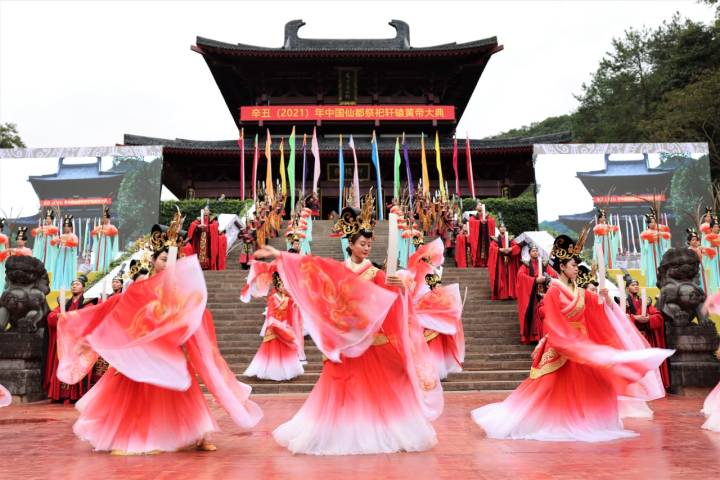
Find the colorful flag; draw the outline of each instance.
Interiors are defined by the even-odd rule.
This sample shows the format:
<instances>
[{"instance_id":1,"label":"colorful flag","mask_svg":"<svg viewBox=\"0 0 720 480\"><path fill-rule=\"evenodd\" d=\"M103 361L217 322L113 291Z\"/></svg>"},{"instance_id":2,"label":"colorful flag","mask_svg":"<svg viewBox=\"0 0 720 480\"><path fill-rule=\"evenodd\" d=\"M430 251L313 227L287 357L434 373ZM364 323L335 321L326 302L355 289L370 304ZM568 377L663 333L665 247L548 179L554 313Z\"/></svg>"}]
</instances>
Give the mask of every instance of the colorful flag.
<instances>
[{"instance_id":1,"label":"colorful flag","mask_svg":"<svg viewBox=\"0 0 720 480\"><path fill-rule=\"evenodd\" d=\"M252 166L252 193L253 201L257 201L257 194L256 190L257 178L257 169L259 161L259 150L258 135L256 132L254 143L253 168Z\"/></svg>"},{"instance_id":2,"label":"colorful flag","mask_svg":"<svg viewBox=\"0 0 720 480\"><path fill-rule=\"evenodd\" d=\"M472 166L470 146L469 138L466 134L466 161L468 180L470 191L472 198L476 198L474 183L473 171Z\"/></svg>"},{"instance_id":3,"label":"colorful flag","mask_svg":"<svg viewBox=\"0 0 720 480\"><path fill-rule=\"evenodd\" d=\"M435 146L436 158L436 167L438 171L440 188L441 200L445 201L447 197L446 196L446 187L442 171L441 158L439 142L439 135L436 130Z\"/></svg>"},{"instance_id":4,"label":"colorful flag","mask_svg":"<svg viewBox=\"0 0 720 480\"><path fill-rule=\"evenodd\" d=\"M396 142L394 154L394 190L394 199L400 201L400 170L401 160L399 146L399 138L396 137Z\"/></svg>"},{"instance_id":5,"label":"colorful flag","mask_svg":"<svg viewBox=\"0 0 720 480\"><path fill-rule=\"evenodd\" d=\"M372 149L371 152L372 161L375 167L377 180L377 205L379 214L378 217L381 222L384 218L384 212L382 186L381 181L378 149L376 135L374 129L371 144Z\"/></svg>"},{"instance_id":6,"label":"colorful flag","mask_svg":"<svg viewBox=\"0 0 720 480\"><path fill-rule=\"evenodd\" d=\"M318 182L320 174L320 159L319 148L316 133L316 129L314 126L313 132L313 136L311 142L311 151L314 157L314 163L313 186L313 193L318 193Z\"/></svg>"},{"instance_id":7,"label":"colorful flag","mask_svg":"<svg viewBox=\"0 0 720 480\"><path fill-rule=\"evenodd\" d=\"M353 192L354 202L352 206L356 208L360 208L360 196L359 179L357 159L355 147L352 135L350 135L349 145L352 151L354 164L353 179L353 186L352 184Z\"/></svg>"},{"instance_id":8,"label":"colorful flag","mask_svg":"<svg viewBox=\"0 0 720 480\"><path fill-rule=\"evenodd\" d=\"M344 192L344 162L342 144L342 134L340 134L339 141L339 151L338 155L339 169L339 181L338 212L342 211Z\"/></svg>"},{"instance_id":9,"label":"colorful flag","mask_svg":"<svg viewBox=\"0 0 720 480\"><path fill-rule=\"evenodd\" d=\"M408 145L406 141L404 131L403 133L402 140L404 160L405 162L410 198L410 207L412 211L412 203L414 199L414 187L413 183L411 170L410 166L408 150Z\"/></svg>"},{"instance_id":10,"label":"colorful flag","mask_svg":"<svg viewBox=\"0 0 720 480\"><path fill-rule=\"evenodd\" d=\"M289 179L290 186L289 184L291 199L291 211L294 212L295 208L295 141L295 127L293 127L291 134L289 138L290 148L290 158L288 163L287 172Z\"/></svg>"},{"instance_id":11,"label":"colorful flag","mask_svg":"<svg viewBox=\"0 0 720 480\"><path fill-rule=\"evenodd\" d=\"M280 147L280 167L281 187L281 191L283 196L287 197L287 182L285 166L284 155L284 137L282 137Z\"/></svg>"},{"instance_id":12,"label":"colorful flag","mask_svg":"<svg viewBox=\"0 0 720 480\"><path fill-rule=\"evenodd\" d=\"M421 157L422 179L422 191L424 196L428 196L430 187L429 183L429 179L426 156L424 137L424 133L421 133Z\"/></svg>"},{"instance_id":13,"label":"colorful flag","mask_svg":"<svg viewBox=\"0 0 720 480\"><path fill-rule=\"evenodd\" d=\"M267 135L265 147L265 155L267 163L266 176L266 195L270 197L274 197L274 191L272 179L271 154L271 146L272 142L270 134L267 128Z\"/></svg>"},{"instance_id":14,"label":"colorful flag","mask_svg":"<svg viewBox=\"0 0 720 480\"><path fill-rule=\"evenodd\" d=\"M453 136L453 167L455 175L455 192L458 198L460 197L459 177L458 172L458 157L457 140L456 136Z\"/></svg>"},{"instance_id":15,"label":"colorful flag","mask_svg":"<svg viewBox=\"0 0 720 480\"><path fill-rule=\"evenodd\" d=\"M302 151L303 161L303 168L302 185L301 196L304 200L305 196L305 192L306 176L307 171L306 162L306 152L307 140L307 136L304 132L303 137Z\"/></svg>"},{"instance_id":16,"label":"colorful flag","mask_svg":"<svg viewBox=\"0 0 720 480\"><path fill-rule=\"evenodd\" d=\"M245 171L244 137L244 130L245 129L241 128L240 137L238 141L238 145L240 150L240 195L241 201L245 199Z\"/></svg>"}]
</instances>

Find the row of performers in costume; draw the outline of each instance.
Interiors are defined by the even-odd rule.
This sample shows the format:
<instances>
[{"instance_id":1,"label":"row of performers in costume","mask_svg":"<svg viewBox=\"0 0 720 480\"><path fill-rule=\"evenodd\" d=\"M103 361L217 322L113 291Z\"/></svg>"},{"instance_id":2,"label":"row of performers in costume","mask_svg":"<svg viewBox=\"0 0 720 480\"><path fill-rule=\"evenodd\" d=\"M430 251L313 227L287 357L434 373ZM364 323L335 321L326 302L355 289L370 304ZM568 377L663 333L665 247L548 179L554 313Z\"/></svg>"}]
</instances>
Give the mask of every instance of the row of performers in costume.
<instances>
[{"instance_id":1,"label":"row of performers in costume","mask_svg":"<svg viewBox=\"0 0 720 480\"><path fill-rule=\"evenodd\" d=\"M437 441L431 422L443 412L443 390L412 300L415 285L431 271L431 263L421 259L409 272L387 275L366 259L372 247L372 223L357 212L345 218L356 226L346 228L352 255L348 263L281 252L267 246L255 253L256 260L273 260L283 285L300 312L306 328L326 358L320 378L298 413L272 433L276 440L294 453L347 454L429 450ZM73 430L97 449L128 453L171 451L195 442L202 448L213 449L205 435L216 427L203 398L194 371L240 427L252 428L262 412L248 399L249 388L236 381L217 349L211 317L205 309L206 293L197 260L181 259L167 267L166 258L177 240L172 227L155 246L154 274L145 280L138 279L124 293L98 305L62 314L58 323L59 379L71 385L84 378L100 354L110 365L108 371L77 405L81 414ZM504 402L479 408L472 416L492 437L598 441L634 435L622 427L619 396L623 402L643 404L658 395L659 375L652 375L671 351L647 348L641 337L619 320L614 302L599 303L597 295L575 286L579 248L560 237L553 249L554 268L561 273L548 287L546 315L549 333L536 352L532 375ZM422 256L432 261L433 253Z\"/></svg>"},{"instance_id":2,"label":"row of performers in costume","mask_svg":"<svg viewBox=\"0 0 720 480\"><path fill-rule=\"evenodd\" d=\"M277 197L263 196L256 202L252 219L247 218L244 226L239 233L239 240L241 244L241 250L239 262L244 270L250 268L251 259L254 251L265 246L269 239L278 237L282 232L282 220L285 214L285 196L280 192ZM289 248L293 248L298 253L307 254L311 252L313 218L315 214L310 206L301 206L302 204L309 205L313 203L312 196L303 201L299 202L298 207L288 221L285 230L284 235Z\"/></svg>"},{"instance_id":3,"label":"row of performers in costume","mask_svg":"<svg viewBox=\"0 0 720 480\"><path fill-rule=\"evenodd\" d=\"M8 237L2 233L6 224L6 219L0 219L0 292L4 289L5 278L4 271L4 263L9 255L30 255L42 261L51 278L50 288L54 290L69 289L77 275L78 263L80 259L79 240L74 232L73 215L65 215L62 220L62 234L55 224L55 212L51 209L47 209L43 224L31 230L30 235L34 238L33 249L26 247L29 241L28 228L23 226L18 227L16 234L15 247L11 247ZM118 254L117 228L110 223L110 210L105 206L101 223L91 231L93 245L92 249L95 254L91 269L98 271L107 271L111 262Z\"/></svg>"}]
</instances>

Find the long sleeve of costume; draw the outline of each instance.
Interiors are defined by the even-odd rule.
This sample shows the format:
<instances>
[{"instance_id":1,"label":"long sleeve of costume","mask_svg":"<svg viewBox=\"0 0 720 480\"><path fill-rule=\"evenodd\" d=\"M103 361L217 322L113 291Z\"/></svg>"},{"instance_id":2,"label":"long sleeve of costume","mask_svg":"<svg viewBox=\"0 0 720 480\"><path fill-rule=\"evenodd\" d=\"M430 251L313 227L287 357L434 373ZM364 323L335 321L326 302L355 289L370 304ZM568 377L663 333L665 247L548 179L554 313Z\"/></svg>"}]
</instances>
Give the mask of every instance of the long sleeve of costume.
<instances>
[{"instance_id":1,"label":"long sleeve of costume","mask_svg":"<svg viewBox=\"0 0 720 480\"><path fill-rule=\"evenodd\" d=\"M599 304L597 296L582 289L576 290L574 297L570 297L567 287L560 286L555 282L555 286L549 290L544 302L545 328L548 333L548 343L562 356L572 361L593 367L606 374L608 379L614 386L618 394L630 397L647 398L652 394L641 381L647 372L654 370L674 351L653 348L637 349L624 349L623 339L617 334L605 309L614 309L616 305ZM587 337L582 334L583 328L587 328ZM625 315L618 311L621 319ZM561 296L565 296L565 301L561 301Z\"/></svg>"},{"instance_id":2,"label":"long sleeve of costume","mask_svg":"<svg viewBox=\"0 0 720 480\"><path fill-rule=\"evenodd\" d=\"M81 379L77 372L87 372L94 362L89 350L102 356L107 362L124 375L133 380L175 390L186 390L191 383L182 346L202 324L207 294L202 273L194 257L179 259L175 266L147 280L132 284L124 294L93 307L66 313L58 323L58 350L60 362L57 376L65 383L75 383Z\"/></svg>"},{"instance_id":3,"label":"long sleeve of costume","mask_svg":"<svg viewBox=\"0 0 720 480\"><path fill-rule=\"evenodd\" d=\"M281 253L277 266L285 287L302 313L306 328L321 351L332 361L339 362L340 356L357 357L372 345L375 333L379 330L397 297L396 293L363 280L336 261L307 255L303 256L285 253Z\"/></svg>"}]
</instances>

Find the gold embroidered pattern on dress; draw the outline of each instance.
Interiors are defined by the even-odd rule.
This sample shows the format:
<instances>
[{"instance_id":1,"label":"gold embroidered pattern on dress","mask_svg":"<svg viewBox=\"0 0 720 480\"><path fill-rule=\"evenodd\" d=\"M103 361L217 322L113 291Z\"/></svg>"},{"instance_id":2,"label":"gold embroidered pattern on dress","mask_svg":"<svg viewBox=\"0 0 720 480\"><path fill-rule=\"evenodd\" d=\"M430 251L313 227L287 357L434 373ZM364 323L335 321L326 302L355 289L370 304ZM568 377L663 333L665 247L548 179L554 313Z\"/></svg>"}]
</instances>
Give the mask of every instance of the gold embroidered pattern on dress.
<instances>
[{"instance_id":1,"label":"gold embroidered pattern on dress","mask_svg":"<svg viewBox=\"0 0 720 480\"><path fill-rule=\"evenodd\" d=\"M537 379L544 375L552 373L561 368L567 362L567 358L557 353L556 349L550 348L545 352L544 352L537 367L531 367L530 379Z\"/></svg>"}]
</instances>

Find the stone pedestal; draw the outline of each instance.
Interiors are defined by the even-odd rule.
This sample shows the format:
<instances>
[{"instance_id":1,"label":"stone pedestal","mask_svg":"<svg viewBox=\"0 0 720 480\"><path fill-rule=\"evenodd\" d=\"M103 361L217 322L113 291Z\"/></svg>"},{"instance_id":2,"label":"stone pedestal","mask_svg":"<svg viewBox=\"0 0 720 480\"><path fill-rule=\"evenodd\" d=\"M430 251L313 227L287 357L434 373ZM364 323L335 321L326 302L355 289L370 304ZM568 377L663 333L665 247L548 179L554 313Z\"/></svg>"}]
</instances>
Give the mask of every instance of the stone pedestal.
<instances>
[{"instance_id":1,"label":"stone pedestal","mask_svg":"<svg viewBox=\"0 0 720 480\"><path fill-rule=\"evenodd\" d=\"M41 363L44 347L43 335L45 330L42 328L33 333L15 332L0 333L0 384L4 385L12 394L14 402L31 402L48 398L42 388Z\"/></svg>"},{"instance_id":2,"label":"stone pedestal","mask_svg":"<svg viewBox=\"0 0 720 480\"><path fill-rule=\"evenodd\" d=\"M720 362L715 358L714 353L718 346L718 336L714 325L699 325L693 324L682 326L674 326L670 323L666 323L666 336L668 348L675 349L676 353L669 359L670 378L671 384L670 389L671 393L681 393L684 387L714 387L720 379Z\"/></svg>"}]
</instances>

